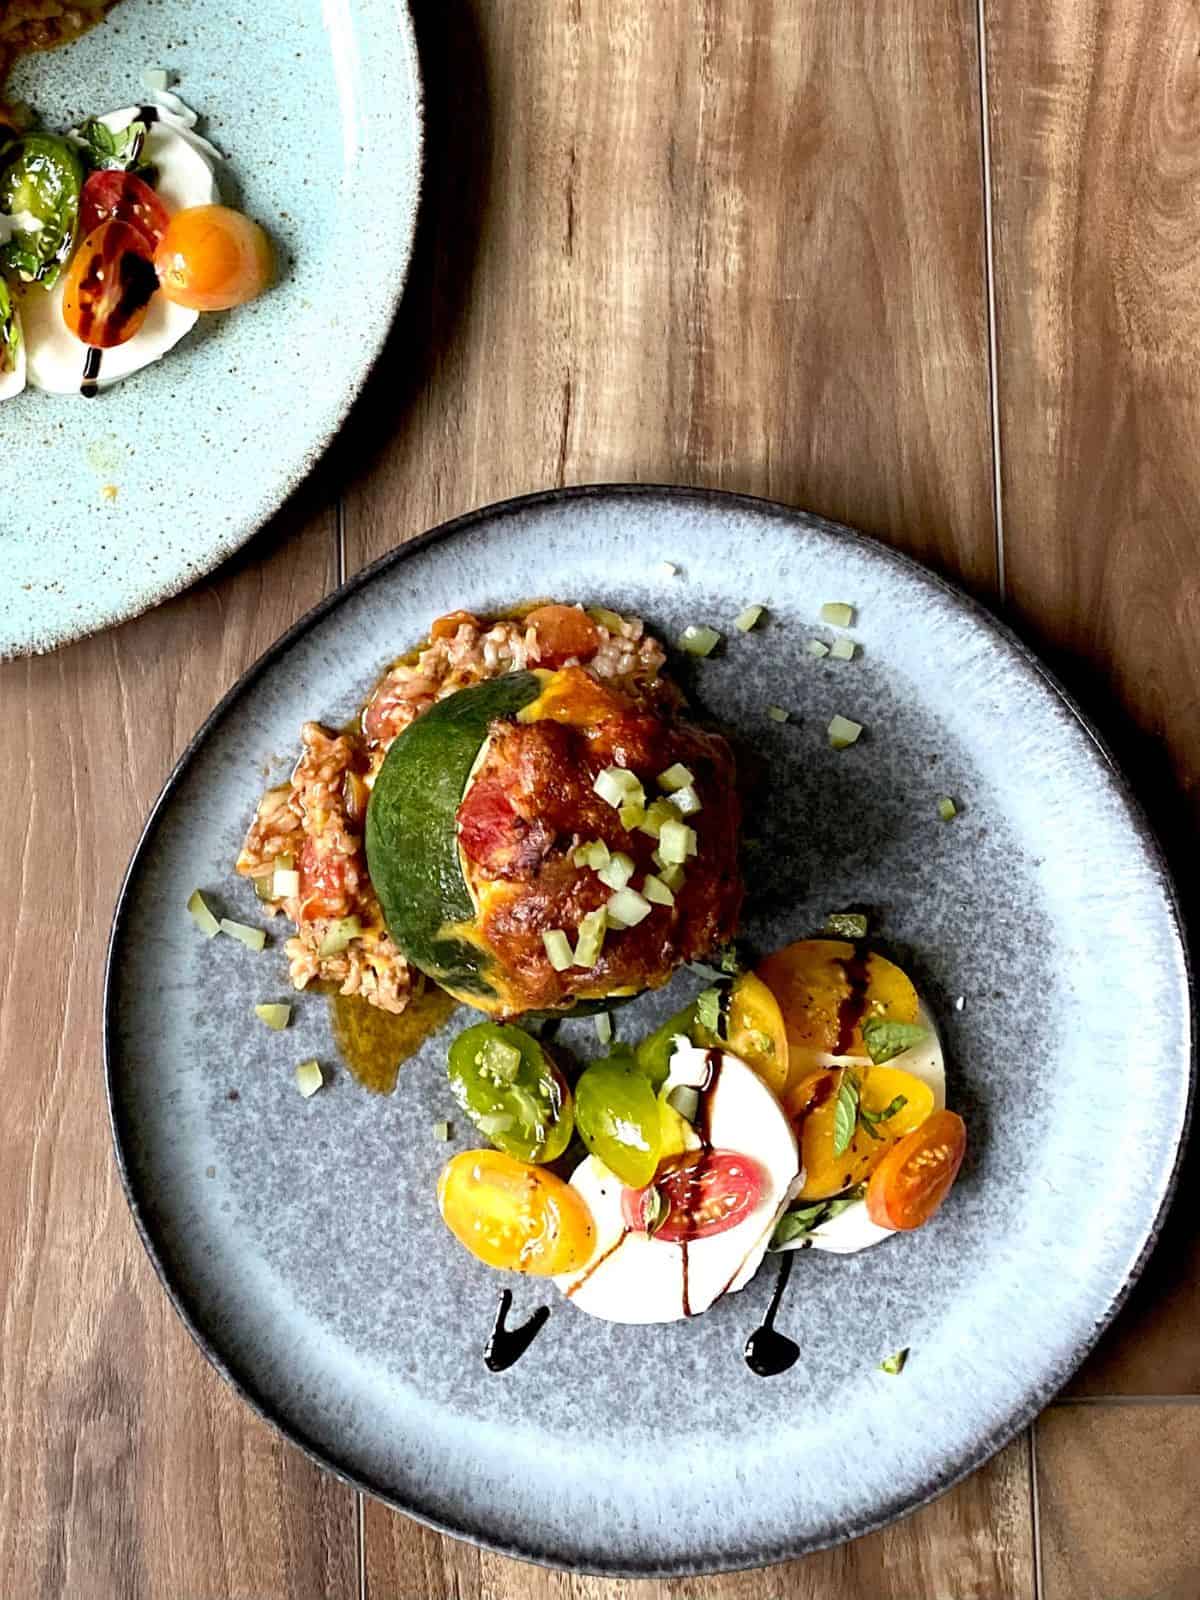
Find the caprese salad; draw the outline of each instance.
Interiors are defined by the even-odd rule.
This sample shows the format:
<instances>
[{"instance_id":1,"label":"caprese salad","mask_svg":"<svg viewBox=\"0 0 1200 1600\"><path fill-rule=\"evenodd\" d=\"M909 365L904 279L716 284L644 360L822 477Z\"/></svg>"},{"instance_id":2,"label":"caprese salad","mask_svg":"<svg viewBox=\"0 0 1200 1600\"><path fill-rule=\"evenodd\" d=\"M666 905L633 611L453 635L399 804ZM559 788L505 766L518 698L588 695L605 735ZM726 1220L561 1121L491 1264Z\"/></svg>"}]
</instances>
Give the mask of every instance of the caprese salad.
<instances>
[{"instance_id":1,"label":"caprese salad","mask_svg":"<svg viewBox=\"0 0 1200 1600\"><path fill-rule=\"evenodd\" d=\"M195 131L196 114L163 85L152 89L148 102L87 120L66 134L11 130L0 125L0 399L13 398L27 386L57 394L94 393L161 358L190 331L201 314L246 304L270 286L274 268L270 240L257 222L222 204L217 179L219 152Z\"/></svg>"},{"instance_id":2,"label":"caprese salad","mask_svg":"<svg viewBox=\"0 0 1200 1600\"><path fill-rule=\"evenodd\" d=\"M615 1043L571 1084L547 1044L517 1026L482 1021L458 1036L449 1051L449 1080L456 1103L493 1148L459 1152L444 1168L437 1187L441 1217L462 1245L492 1267L549 1277L579 1309L613 1322L650 1324L695 1316L751 1280L767 1253L808 1249L850 1253L925 1224L939 1208L959 1173L967 1142L963 1120L945 1106L945 1069L937 1027L905 971L863 943L822 937L792 943L749 971L734 971L637 1046Z\"/></svg>"}]
</instances>

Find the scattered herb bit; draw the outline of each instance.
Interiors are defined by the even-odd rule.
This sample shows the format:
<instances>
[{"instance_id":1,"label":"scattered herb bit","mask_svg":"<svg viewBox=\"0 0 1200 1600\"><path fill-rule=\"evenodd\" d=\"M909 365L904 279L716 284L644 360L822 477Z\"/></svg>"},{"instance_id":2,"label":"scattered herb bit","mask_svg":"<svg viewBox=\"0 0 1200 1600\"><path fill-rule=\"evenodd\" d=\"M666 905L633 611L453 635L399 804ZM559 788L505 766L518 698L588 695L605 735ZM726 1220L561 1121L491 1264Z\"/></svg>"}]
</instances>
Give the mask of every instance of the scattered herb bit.
<instances>
[{"instance_id":1,"label":"scattered herb bit","mask_svg":"<svg viewBox=\"0 0 1200 1600\"><path fill-rule=\"evenodd\" d=\"M766 709L766 714L768 719L778 723L786 723L789 719L789 713L786 709L776 705L768 705Z\"/></svg>"},{"instance_id":2,"label":"scattered herb bit","mask_svg":"<svg viewBox=\"0 0 1200 1600\"><path fill-rule=\"evenodd\" d=\"M830 654L830 648L822 641L815 638L809 640L806 648L808 653L815 658L824 658Z\"/></svg>"},{"instance_id":3,"label":"scattered herb bit","mask_svg":"<svg viewBox=\"0 0 1200 1600\"><path fill-rule=\"evenodd\" d=\"M543 930L542 939L546 954L552 968L559 973L569 969L573 963L573 950L569 939L562 929Z\"/></svg>"},{"instance_id":4,"label":"scattered herb bit","mask_svg":"<svg viewBox=\"0 0 1200 1600\"><path fill-rule=\"evenodd\" d=\"M710 626L693 624L686 627L678 642L680 649L689 654L699 657L709 657L720 641L722 635Z\"/></svg>"},{"instance_id":5,"label":"scattered herb bit","mask_svg":"<svg viewBox=\"0 0 1200 1600\"><path fill-rule=\"evenodd\" d=\"M834 750L843 750L855 744L863 731L863 725L837 714L832 719L828 728L829 743Z\"/></svg>"},{"instance_id":6,"label":"scattered herb bit","mask_svg":"<svg viewBox=\"0 0 1200 1600\"><path fill-rule=\"evenodd\" d=\"M299 1064L295 1070L295 1082L303 1098L311 1098L324 1084L323 1072L317 1059L309 1059Z\"/></svg>"},{"instance_id":7,"label":"scattered herb bit","mask_svg":"<svg viewBox=\"0 0 1200 1600\"><path fill-rule=\"evenodd\" d=\"M290 1005L285 1003L276 1004L259 1004L254 1007L255 1015L274 1031L282 1031L287 1028L290 1018L292 1009Z\"/></svg>"},{"instance_id":8,"label":"scattered herb bit","mask_svg":"<svg viewBox=\"0 0 1200 1600\"><path fill-rule=\"evenodd\" d=\"M857 1083L850 1072L843 1072L835 1108L833 1154L839 1156L845 1153L852 1141L856 1124L859 1101L859 1092Z\"/></svg>"},{"instance_id":9,"label":"scattered herb bit","mask_svg":"<svg viewBox=\"0 0 1200 1600\"><path fill-rule=\"evenodd\" d=\"M765 613L766 608L760 604L751 604L742 610L735 619L734 626L739 632L747 633L753 630Z\"/></svg>"},{"instance_id":10,"label":"scattered herb bit","mask_svg":"<svg viewBox=\"0 0 1200 1600\"><path fill-rule=\"evenodd\" d=\"M953 799L948 796L942 796L938 802L938 815L942 821L947 822L953 819L957 814L957 808Z\"/></svg>"},{"instance_id":11,"label":"scattered herb bit","mask_svg":"<svg viewBox=\"0 0 1200 1600\"><path fill-rule=\"evenodd\" d=\"M830 650L830 656L834 659L848 661L854 659L857 647L854 641L846 638L838 638L833 644Z\"/></svg>"},{"instance_id":12,"label":"scattered herb bit","mask_svg":"<svg viewBox=\"0 0 1200 1600\"><path fill-rule=\"evenodd\" d=\"M266 934L263 930L222 917L219 923L220 930L253 951L262 951L266 942Z\"/></svg>"},{"instance_id":13,"label":"scattered herb bit","mask_svg":"<svg viewBox=\"0 0 1200 1600\"><path fill-rule=\"evenodd\" d=\"M824 931L846 940L857 941L867 937L869 923L866 914L844 912L829 914L825 920Z\"/></svg>"},{"instance_id":14,"label":"scattered herb bit","mask_svg":"<svg viewBox=\"0 0 1200 1600\"><path fill-rule=\"evenodd\" d=\"M698 1022L711 1033L719 1035L721 1026L721 1001L720 992L715 987L704 990L697 998L695 1005L695 1012Z\"/></svg>"},{"instance_id":15,"label":"scattered herb bit","mask_svg":"<svg viewBox=\"0 0 1200 1600\"><path fill-rule=\"evenodd\" d=\"M854 609L851 605L840 602L831 602L821 605L820 616L822 621L834 627L845 628L851 626L854 620Z\"/></svg>"},{"instance_id":16,"label":"scattered herb bit","mask_svg":"<svg viewBox=\"0 0 1200 1600\"><path fill-rule=\"evenodd\" d=\"M899 1093L882 1112L872 1112L862 1104L860 1096L858 1112L860 1124L871 1137L880 1141L884 1136L877 1131L879 1124L898 1114L908 1103L907 1097Z\"/></svg>"},{"instance_id":17,"label":"scattered herb bit","mask_svg":"<svg viewBox=\"0 0 1200 1600\"><path fill-rule=\"evenodd\" d=\"M606 1045L613 1040L613 1026L611 1016L607 1011L597 1013L594 1019L595 1032L600 1043Z\"/></svg>"},{"instance_id":18,"label":"scattered herb bit","mask_svg":"<svg viewBox=\"0 0 1200 1600\"><path fill-rule=\"evenodd\" d=\"M192 892L187 902L187 909L204 935L210 939L220 932L220 923L205 901L199 889Z\"/></svg>"},{"instance_id":19,"label":"scattered herb bit","mask_svg":"<svg viewBox=\"0 0 1200 1600\"><path fill-rule=\"evenodd\" d=\"M115 133L96 117L86 118L79 128L77 137L84 147L84 154L89 163L98 170L131 171L138 166L147 134L147 124L136 119L124 129Z\"/></svg>"},{"instance_id":20,"label":"scattered herb bit","mask_svg":"<svg viewBox=\"0 0 1200 1600\"><path fill-rule=\"evenodd\" d=\"M920 1025L888 1020L880 1017L872 1017L863 1022L862 1031L868 1053L876 1066L889 1061L924 1041L928 1035L927 1030Z\"/></svg>"},{"instance_id":21,"label":"scattered herb bit","mask_svg":"<svg viewBox=\"0 0 1200 1600\"><path fill-rule=\"evenodd\" d=\"M904 1370L910 1351L910 1347L905 1347L882 1361L879 1365L882 1372L891 1375L898 1375Z\"/></svg>"}]
</instances>

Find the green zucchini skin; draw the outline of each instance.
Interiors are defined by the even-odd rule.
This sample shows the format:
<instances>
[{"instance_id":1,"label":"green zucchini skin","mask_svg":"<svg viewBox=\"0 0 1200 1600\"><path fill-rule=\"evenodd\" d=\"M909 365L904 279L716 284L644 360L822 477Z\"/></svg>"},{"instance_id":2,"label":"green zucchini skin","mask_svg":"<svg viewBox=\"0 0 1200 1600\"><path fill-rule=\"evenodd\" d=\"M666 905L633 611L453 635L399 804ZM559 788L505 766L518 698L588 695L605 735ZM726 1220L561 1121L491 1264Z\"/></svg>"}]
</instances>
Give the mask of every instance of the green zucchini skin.
<instances>
[{"instance_id":1,"label":"green zucchini skin","mask_svg":"<svg viewBox=\"0 0 1200 1600\"><path fill-rule=\"evenodd\" d=\"M377 777L368 804L365 839L368 868L391 938L410 962L449 991L489 1011L500 1005L499 996L489 978L490 957L479 946L454 934L454 926L474 924L476 912L461 871L455 820L469 777L494 720L513 716L539 696L543 684L533 672L510 673L463 689L434 704L393 741Z\"/></svg>"}]
</instances>

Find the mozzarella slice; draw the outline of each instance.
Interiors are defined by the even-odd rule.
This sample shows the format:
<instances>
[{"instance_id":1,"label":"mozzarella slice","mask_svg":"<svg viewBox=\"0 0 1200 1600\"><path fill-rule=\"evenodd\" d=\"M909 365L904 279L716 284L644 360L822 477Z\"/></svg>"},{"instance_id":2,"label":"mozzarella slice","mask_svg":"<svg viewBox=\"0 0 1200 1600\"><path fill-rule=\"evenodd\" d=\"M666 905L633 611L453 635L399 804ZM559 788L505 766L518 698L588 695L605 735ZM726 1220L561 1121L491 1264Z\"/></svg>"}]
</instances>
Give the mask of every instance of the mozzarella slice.
<instances>
[{"instance_id":1,"label":"mozzarella slice","mask_svg":"<svg viewBox=\"0 0 1200 1600\"><path fill-rule=\"evenodd\" d=\"M810 1234L783 1247L787 1249L811 1248L837 1254L851 1254L870 1247L892 1236L894 1230L876 1224L868 1217L865 1199L860 1198L831 1219L822 1223ZM934 1091L935 1110L945 1107L945 1073L943 1047L934 1018L922 1000L918 1020L929 1032L926 1040L889 1061L886 1065L905 1071L922 1080Z\"/></svg>"},{"instance_id":2,"label":"mozzarella slice","mask_svg":"<svg viewBox=\"0 0 1200 1600\"><path fill-rule=\"evenodd\" d=\"M15 366L12 371L0 372L0 401L13 397L21 393L26 385L26 373L27 361L25 341L22 335L22 326L19 308L14 307L14 313L18 335Z\"/></svg>"},{"instance_id":3,"label":"mozzarella slice","mask_svg":"<svg viewBox=\"0 0 1200 1600\"><path fill-rule=\"evenodd\" d=\"M68 329L62 315L65 272L50 292L35 284L21 290L20 303L27 350L27 372L29 385L58 395L79 392L87 349ZM156 191L170 212L220 201L211 160L184 131L159 120L148 128L143 157L157 168ZM199 314L169 302L162 294L154 295L140 331L124 344L103 352L97 383L104 388L161 358L193 329ZM114 133L122 130L138 116L138 108L127 108L99 119Z\"/></svg>"},{"instance_id":4,"label":"mozzarella slice","mask_svg":"<svg viewBox=\"0 0 1200 1600\"><path fill-rule=\"evenodd\" d=\"M708 1099L707 1120L712 1147L754 1158L765 1172L765 1189L753 1211L726 1232L684 1245L626 1230L622 1213L623 1184L592 1156L582 1163L570 1180L590 1207L596 1227L597 1245L586 1268L555 1280L564 1294L587 1313L613 1322L644 1323L672 1321L704 1311L725 1291L743 1286L758 1268L777 1219L798 1176L798 1154L791 1128L774 1095L742 1061L726 1053ZM706 1053L687 1045L677 1056L690 1052L703 1061ZM679 1068L694 1070L695 1063L684 1059Z\"/></svg>"}]
</instances>

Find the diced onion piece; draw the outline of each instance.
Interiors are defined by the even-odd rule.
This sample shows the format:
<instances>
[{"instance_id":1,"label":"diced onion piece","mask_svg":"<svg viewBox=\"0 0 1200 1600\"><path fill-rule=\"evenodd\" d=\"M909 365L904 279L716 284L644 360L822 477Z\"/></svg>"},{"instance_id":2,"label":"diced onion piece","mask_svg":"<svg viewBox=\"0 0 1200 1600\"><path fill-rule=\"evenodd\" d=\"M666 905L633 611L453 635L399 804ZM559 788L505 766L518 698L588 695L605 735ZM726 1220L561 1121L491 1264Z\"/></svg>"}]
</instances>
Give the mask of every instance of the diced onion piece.
<instances>
[{"instance_id":1,"label":"diced onion piece","mask_svg":"<svg viewBox=\"0 0 1200 1600\"><path fill-rule=\"evenodd\" d=\"M640 804L627 804L620 807L618 814L622 826L628 830L632 831L640 827L645 818L645 806Z\"/></svg>"},{"instance_id":2,"label":"diced onion piece","mask_svg":"<svg viewBox=\"0 0 1200 1600\"><path fill-rule=\"evenodd\" d=\"M942 796L938 802L938 813L941 820L949 822L957 815L957 808L952 798L948 796Z\"/></svg>"},{"instance_id":3,"label":"diced onion piece","mask_svg":"<svg viewBox=\"0 0 1200 1600\"><path fill-rule=\"evenodd\" d=\"M660 878L653 874L646 874L643 885L642 892L646 899L655 904L673 906L675 902L675 897L670 887Z\"/></svg>"},{"instance_id":4,"label":"diced onion piece","mask_svg":"<svg viewBox=\"0 0 1200 1600\"><path fill-rule=\"evenodd\" d=\"M842 939L853 941L866 939L869 927L868 918L863 913L832 913L827 916L824 931Z\"/></svg>"},{"instance_id":5,"label":"diced onion piece","mask_svg":"<svg viewBox=\"0 0 1200 1600\"><path fill-rule=\"evenodd\" d=\"M604 941L607 924L607 915L603 907L584 915L579 924L573 962L576 967L594 968L597 963Z\"/></svg>"},{"instance_id":6,"label":"diced onion piece","mask_svg":"<svg viewBox=\"0 0 1200 1600\"><path fill-rule=\"evenodd\" d=\"M252 879L253 885L257 897L264 902L271 902L276 898L274 882L275 882L275 873L271 872Z\"/></svg>"},{"instance_id":7,"label":"diced onion piece","mask_svg":"<svg viewBox=\"0 0 1200 1600\"><path fill-rule=\"evenodd\" d=\"M611 1016L607 1011L597 1013L594 1019L595 1029L599 1042L605 1045L609 1044L613 1037L613 1028Z\"/></svg>"},{"instance_id":8,"label":"diced onion piece","mask_svg":"<svg viewBox=\"0 0 1200 1600\"><path fill-rule=\"evenodd\" d=\"M661 869L668 865L663 858L660 849L656 848L652 851L651 858L654 865Z\"/></svg>"},{"instance_id":9,"label":"diced onion piece","mask_svg":"<svg viewBox=\"0 0 1200 1600\"><path fill-rule=\"evenodd\" d=\"M256 1016L274 1031L283 1031L288 1026L292 1009L290 1005L285 1003L256 1004L254 1008Z\"/></svg>"},{"instance_id":10,"label":"diced onion piece","mask_svg":"<svg viewBox=\"0 0 1200 1600\"><path fill-rule=\"evenodd\" d=\"M681 865L686 862L688 856L696 853L696 835L694 830L680 821L668 821L663 824L659 838L659 851L664 861L669 865Z\"/></svg>"},{"instance_id":11,"label":"diced onion piece","mask_svg":"<svg viewBox=\"0 0 1200 1600\"><path fill-rule=\"evenodd\" d=\"M766 709L766 714L769 720L781 724L786 723L789 719L789 713L786 709L776 705L769 705Z\"/></svg>"},{"instance_id":12,"label":"diced onion piece","mask_svg":"<svg viewBox=\"0 0 1200 1600\"><path fill-rule=\"evenodd\" d=\"M667 1096L667 1102L686 1122L693 1123L698 1115L700 1103L699 1090L684 1084L680 1084L670 1090Z\"/></svg>"},{"instance_id":13,"label":"diced onion piece","mask_svg":"<svg viewBox=\"0 0 1200 1600\"><path fill-rule=\"evenodd\" d=\"M358 917L352 916L331 921L318 948L318 957L325 958L338 954L345 950L354 938L358 937L362 931Z\"/></svg>"},{"instance_id":14,"label":"diced onion piece","mask_svg":"<svg viewBox=\"0 0 1200 1600\"><path fill-rule=\"evenodd\" d=\"M311 1098L324 1084L323 1072L317 1059L309 1059L296 1066L295 1079L297 1087L304 1098Z\"/></svg>"},{"instance_id":15,"label":"diced onion piece","mask_svg":"<svg viewBox=\"0 0 1200 1600\"><path fill-rule=\"evenodd\" d=\"M594 779L593 788L596 793L615 809L631 804L644 804L645 798L643 787L635 775L624 768L613 766L603 769Z\"/></svg>"},{"instance_id":16,"label":"diced onion piece","mask_svg":"<svg viewBox=\"0 0 1200 1600\"><path fill-rule=\"evenodd\" d=\"M614 920L626 927L636 927L652 910L651 904L643 895L625 886L610 898L607 907L607 913L610 921Z\"/></svg>"},{"instance_id":17,"label":"diced onion piece","mask_svg":"<svg viewBox=\"0 0 1200 1600\"><path fill-rule=\"evenodd\" d=\"M848 661L854 659L857 647L854 641L847 638L837 638L830 649L830 654L833 659Z\"/></svg>"},{"instance_id":18,"label":"diced onion piece","mask_svg":"<svg viewBox=\"0 0 1200 1600\"><path fill-rule=\"evenodd\" d=\"M658 876L668 889L676 893L681 889L685 879L685 871L683 866L679 864L664 864Z\"/></svg>"},{"instance_id":19,"label":"diced onion piece","mask_svg":"<svg viewBox=\"0 0 1200 1600\"><path fill-rule=\"evenodd\" d=\"M647 807L643 820L639 825L640 831L655 839L659 839L663 823L679 820L679 812L671 800L657 799Z\"/></svg>"},{"instance_id":20,"label":"diced onion piece","mask_svg":"<svg viewBox=\"0 0 1200 1600\"><path fill-rule=\"evenodd\" d=\"M855 744L864 729L862 725L839 714L833 717L828 727L829 743L834 750L843 750Z\"/></svg>"},{"instance_id":21,"label":"diced onion piece","mask_svg":"<svg viewBox=\"0 0 1200 1600\"><path fill-rule=\"evenodd\" d=\"M821 620L834 627L845 628L850 627L854 620L854 608L850 605L839 601L822 604L820 612Z\"/></svg>"},{"instance_id":22,"label":"diced onion piece","mask_svg":"<svg viewBox=\"0 0 1200 1600\"><path fill-rule=\"evenodd\" d=\"M219 924L221 931L239 941L251 950L260 951L266 946L266 931L222 917Z\"/></svg>"},{"instance_id":23,"label":"diced onion piece","mask_svg":"<svg viewBox=\"0 0 1200 1600\"><path fill-rule=\"evenodd\" d=\"M512 1114L506 1113L481 1114L474 1118L477 1127L488 1137L507 1132L514 1126L516 1119Z\"/></svg>"},{"instance_id":24,"label":"diced onion piece","mask_svg":"<svg viewBox=\"0 0 1200 1600\"><path fill-rule=\"evenodd\" d=\"M702 805L694 786L689 785L673 793L672 802L682 817L686 817L695 814L702 809Z\"/></svg>"},{"instance_id":25,"label":"diced onion piece","mask_svg":"<svg viewBox=\"0 0 1200 1600\"><path fill-rule=\"evenodd\" d=\"M751 604L742 610L735 619L734 625L737 630L743 633L753 630L765 612L765 606L758 604Z\"/></svg>"},{"instance_id":26,"label":"diced onion piece","mask_svg":"<svg viewBox=\"0 0 1200 1600\"><path fill-rule=\"evenodd\" d=\"M169 88L169 75L167 71L161 68L147 68L142 71L140 78L142 86L151 94L163 92Z\"/></svg>"},{"instance_id":27,"label":"diced onion piece","mask_svg":"<svg viewBox=\"0 0 1200 1600\"><path fill-rule=\"evenodd\" d=\"M606 865L610 857L609 848L603 840L595 840L580 846L575 850L573 858L576 865L590 867L598 869Z\"/></svg>"},{"instance_id":28,"label":"diced onion piece","mask_svg":"<svg viewBox=\"0 0 1200 1600\"><path fill-rule=\"evenodd\" d=\"M676 763L659 774L657 781L660 788L669 794L694 784L694 774L683 763Z\"/></svg>"},{"instance_id":29,"label":"diced onion piece","mask_svg":"<svg viewBox=\"0 0 1200 1600\"><path fill-rule=\"evenodd\" d=\"M623 852L615 852L609 862L596 874L604 885L618 892L628 884L634 873L635 864L631 857Z\"/></svg>"},{"instance_id":30,"label":"diced onion piece","mask_svg":"<svg viewBox=\"0 0 1200 1600\"><path fill-rule=\"evenodd\" d=\"M442 1120L435 1123L433 1127L433 1134L434 1138L442 1142L446 1142L450 1140L451 1136L451 1126L448 1120Z\"/></svg>"},{"instance_id":31,"label":"diced onion piece","mask_svg":"<svg viewBox=\"0 0 1200 1600\"><path fill-rule=\"evenodd\" d=\"M709 657L722 638L718 631L706 625L691 624L685 628L679 640L679 647L686 653L700 657Z\"/></svg>"},{"instance_id":32,"label":"diced onion piece","mask_svg":"<svg viewBox=\"0 0 1200 1600\"><path fill-rule=\"evenodd\" d=\"M812 656L816 658L822 658L827 656L831 653L829 647L820 640L813 638L808 641L807 648L807 652Z\"/></svg>"},{"instance_id":33,"label":"diced onion piece","mask_svg":"<svg viewBox=\"0 0 1200 1600\"><path fill-rule=\"evenodd\" d=\"M294 869L281 869L277 868L273 876L273 899L285 900L299 895L300 889L300 873Z\"/></svg>"},{"instance_id":34,"label":"diced onion piece","mask_svg":"<svg viewBox=\"0 0 1200 1600\"><path fill-rule=\"evenodd\" d=\"M559 972L569 969L573 963L573 952L570 940L562 929L543 930L542 938L547 956L553 969Z\"/></svg>"},{"instance_id":35,"label":"diced onion piece","mask_svg":"<svg viewBox=\"0 0 1200 1600\"><path fill-rule=\"evenodd\" d=\"M512 1085L521 1067L521 1054L518 1048L501 1039L490 1037L485 1040L477 1058L481 1076L498 1086L508 1087Z\"/></svg>"},{"instance_id":36,"label":"diced onion piece","mask_svg":"<svg viewBox=\"0 0 1200 1600\"><path fill-rule=\"evenodd\" d=\"M220 922L208 906L198 888L190 896L187 902L187 909L201 931L209 939L220 932Z\"/></svg>"},{"instance_id":37,"label":"diced onion piece","mask_svg":"<svg viewBox=\"0 0 1200 1600\"><path fill-rule=\"evenodd\" d=\"M624 627L624 617L608 608L600 607L589 608L588 615L607 629L612 634L621 635Z\"/></svg>"}]
</instances>

